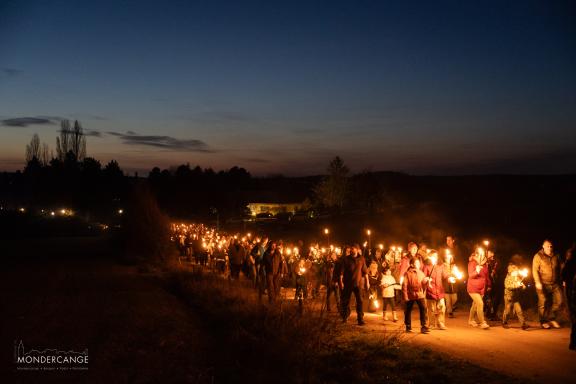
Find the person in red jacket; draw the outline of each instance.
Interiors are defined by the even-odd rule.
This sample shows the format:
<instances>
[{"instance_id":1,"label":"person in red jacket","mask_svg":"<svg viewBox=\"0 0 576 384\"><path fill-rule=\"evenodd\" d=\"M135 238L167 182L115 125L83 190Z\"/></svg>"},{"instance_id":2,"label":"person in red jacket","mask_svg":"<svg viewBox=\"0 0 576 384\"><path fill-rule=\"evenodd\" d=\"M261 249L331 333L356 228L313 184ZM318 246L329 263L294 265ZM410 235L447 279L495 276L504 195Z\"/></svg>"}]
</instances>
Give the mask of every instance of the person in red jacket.
<instances>
[{"instance_id":1,"label":"person in red jacket","mask_svg":"<svg viewBox=\"0 0 576 384\"><path fill-rule=\"evenodd\" d=\"M418 253L418 245L414 242L410 242L407 247L407 251L402 257L400 261L399 269L400 273L399 272L400 284L402 285L404 275L409 268L411 259L416 258L420 259L420 265L419 269L423 270L424 265L422 257Z\"/></svg>"},{"instance_id":2,"label":"person in red jacket","mask_svg":"<svg viewBox=\"0 0 576 384\"><path fill-rule=\"evenodd\" d=\"M483 329L490 329L484 318L483 297L490 285L490 280L488 274L488 268L486 268L486 262L487 260L485 251L482 247L477 247L475 253L472 254L469 260L468 267L468 272L467 291L472 299L472 304L470 310L469 321L469 325L476 327L480 326Z\"/></svg>"},{"instance_id":3,"label":"person in red jacket","mask_svg":"<svg viewBox=\"0 0 576 384\"><path fill-rule=\"evenodd\" d=\"M418 304L420 316L421 333L429 333L429 330L426 324L426 311L425 296L426 286L429 279L422 272L419 258L415 257L410 260L409 267L404 276L402 286L403 296L405 303L405 319L406 332L412 332L411 327L411 314L414 303Z\"/></svg>"},{"instance_id":4,"label":"person in red jacket","mask_svg":"<svg viewBox=\"0 0 576 384\"><path fill-rule=\"evenodd\" d=\"M428 327L442 330L446 330L445 321L445 315L446 309L444 284L450 276L450 273L445 264L439 260L437 251L433 250L430 250L424 270L424 274L429 278L426 288L426 295Z\"/></svg>"}]
</instances>

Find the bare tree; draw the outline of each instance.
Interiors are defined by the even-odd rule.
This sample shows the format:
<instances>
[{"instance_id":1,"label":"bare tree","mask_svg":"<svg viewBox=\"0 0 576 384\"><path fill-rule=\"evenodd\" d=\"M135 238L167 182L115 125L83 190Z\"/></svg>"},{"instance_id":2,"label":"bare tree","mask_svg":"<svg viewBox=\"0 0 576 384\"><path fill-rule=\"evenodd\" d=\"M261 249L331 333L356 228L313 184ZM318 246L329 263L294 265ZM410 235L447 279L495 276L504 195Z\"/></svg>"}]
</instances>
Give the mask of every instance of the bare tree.
<instances>
[{"instance_id":1,"label":"bare tree","mask_svg":"<svg viewBox=\"0 0 576 384\"><path fill-rule=\"evenodd\" d=\"M40 140L38 134L35 133L32 138L29 144L26 145L26 161L27 163L35 159L39 161L41 160Z\"/></svg>"},{"instance_id":2,"label":"bare tree","mask_svg":"<svg viewBox=\"0 0 576 384\"><path fill-rule=\"evenodd\" d=\"M74 127L72 131L71 137L71 149L76 156L76 160L80 161L84 159L86 155L86 139L81 124L76 120L74 124Z\"/></svg>"},{"instance_id":3,"label":"bare tree","mask_svg":"<svg viewBox=\"0 0 576 384\"><path fill-rule=\"evenodd\" d=\"M40 159L41 163L43 166L47 166L49 163L51 159L49 146L45 143L42 143L42 147L40 153Z\"/></svg>"},{"instance_id":4,"label":"bare tree","mask_svg":"<svg viewBox=\"0 0 576 384\"><path fill-rule=\"evenodd\" d=\"M86 139L81 124L76 120L72 129L69 120L62 120L61 123L60 137L56 137L56 146L58 158L62 161L64 161L68 153L71 153L73 158L77 161L83 160L86 155Z\"/></svg>"},{"instance_id":5,"label":"bare tree","mask_svg":"<svg viewBox=\"0 0 576 384\"><path fill-rule=\"evenodd\" d=\"M69 150L69 144L70 124L69 120L62 120L61 122L60 137L56 137L56 145L57 155L59 160L64 161L65 157Z\"/></svg>"}]
</instances>

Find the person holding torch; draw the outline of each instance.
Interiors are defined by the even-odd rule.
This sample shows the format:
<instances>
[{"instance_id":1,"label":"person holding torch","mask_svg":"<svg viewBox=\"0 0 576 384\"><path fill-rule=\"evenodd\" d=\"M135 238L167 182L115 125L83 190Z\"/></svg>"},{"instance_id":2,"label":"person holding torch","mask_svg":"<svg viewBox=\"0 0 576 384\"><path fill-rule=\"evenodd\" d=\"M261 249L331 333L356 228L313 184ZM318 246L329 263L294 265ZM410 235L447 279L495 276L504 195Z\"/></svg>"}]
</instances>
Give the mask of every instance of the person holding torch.
<instances>
[{"instance_id":1,"label":"person holding torch","mask_svg":"<svg viewBox=\"0 0 576 384\"><path fill-rule=\"evenodd\" d=\"M529 328L525 320L520 303L520 292L526 288L522 280L528 276L528 269L520 270L512 261L508 266L508 272L504 282L505 291L504 292L504 309L502 321L502 326L505 328L509 328L508 319L513 310L515 311L521 324L522 329L525 330Z\"/></svg>"},{"instance_id":2,"label":"person holding torch","mask_svg":"<svg viewBox=\"0 0 576 384\"><path fill-rule=\"evenodd\" d=\"M488 270L485 266L486 262L486 254L484 248L478 247L475 252L470 257L468 265L468 273L467 290L473 302L470 309L469 320L469 325L475 327L479 326L483 329L489 329L489 326L486 322L484 316L484 310L483 297L490 283L488 275Z\"/></svg>"},{"instance_id":3,"label":"person holding torch","mask_svg":"<svg viewBox=\"0 0 576 384\"><path fill-rule=\"evenodd\" d=\"M429 333L429 328L427 327L426 308L426 287L429 279L421 269L419 257L410 258L409 267L403 277L402 282L402 291L405 304L404 323L405 321L406 332L412 332L411 321L411 314L413 306L416 303L419 309L421 329L421 333L425 334Z\"/></svg>"},{"instance_id":4,"label":"person holding torch","mask_svg":"<svg viewBox=\"0 0 576 384\"><path fill-rule=\"evenodd\" d=\"M450 272L443 263L438 263L438 254L436 250L430 250L424 272L425 275L429 278L426 289L427 317L428 321L426 325L430 328L434 328L442 330L446 330L445 321L445 316L446 308L445 299L444 282L448 280Z\"/></svg>"},{"instance_id":5,"label":"person holding torch","mask_svg":"<svg viewBox=\"0 0 576 384\"><path fill-rule=\"evenodd\" d=\"M446 269L451 272L452 276L448 279L444 281L445 301L449 319L454 317L454 308L458 298L457 293L458 289L456 285L458 280L462 278L461 274L459 273L458 268L455 264L453 255L449 249L444 249L444 258L443 263Z\"/></svg>"},{"instance_id":6,"label":"person holding torch","mask_svg":"<svg viewBox=\"0 0 576 384\"><path fill-rule=\"evenodd\" d=\"M307 298L307 281L306 276L307 270L306 265L306 261L303 257L296 263L294 263L294 273L296 277L296 282L295 299L299 301L300 305L302 303L303 299Z\"/></svg>"}]
</instances>

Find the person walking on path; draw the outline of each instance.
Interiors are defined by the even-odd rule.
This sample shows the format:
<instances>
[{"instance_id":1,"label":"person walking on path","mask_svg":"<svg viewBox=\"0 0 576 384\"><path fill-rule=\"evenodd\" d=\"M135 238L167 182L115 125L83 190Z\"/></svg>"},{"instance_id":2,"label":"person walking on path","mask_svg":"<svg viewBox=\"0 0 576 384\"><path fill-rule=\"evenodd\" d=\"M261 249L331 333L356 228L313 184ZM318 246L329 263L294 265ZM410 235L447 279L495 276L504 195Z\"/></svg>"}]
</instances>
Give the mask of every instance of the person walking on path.
<instances>
[{"instance_id":1,"label":"person walking on path","mask_svg":"<svg viewBox=\"0 0 576 384\"><path fill-rule=\"evenodd\" d=\"M542 245L542 249L534 255L532 267L534 281L538 298L538 311L541 327L545 329L556 328L561 328L556 320L557 314L562 302L560 266L558 255L554 254L551 240L545 240Z\"/></svg>"},{"instance_id":2,"label":"person walking on path","mask_svg":"<svg viewBox=\"0 0 576 384\"><path fill-rule=\"evenodd\" d=\"M485 249L478 247L475 252L470 258L468 265L468 273L467 290L472 300L469 317L469 325L475 327L479 327L483 329L489 329L489 325L485 322L484 313L483 297L490 283L488 275L488 270L485 266L486 262L486 258Z\"/></svg>"}]
</instances>

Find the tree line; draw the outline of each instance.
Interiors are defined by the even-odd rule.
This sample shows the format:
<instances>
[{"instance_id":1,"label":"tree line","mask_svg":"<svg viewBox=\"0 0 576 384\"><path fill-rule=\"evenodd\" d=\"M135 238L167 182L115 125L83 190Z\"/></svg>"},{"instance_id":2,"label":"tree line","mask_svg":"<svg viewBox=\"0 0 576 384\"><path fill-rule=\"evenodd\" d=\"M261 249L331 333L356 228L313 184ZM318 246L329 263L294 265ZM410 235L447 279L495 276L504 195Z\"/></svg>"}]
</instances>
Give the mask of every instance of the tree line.
<instances>
[{"instance_id":1,"label":"tree line","mask_svg":"<svg viewBox=\"0 0 576 384\"><path fill-rule=\"evenodd\" d=\"M207 217L218 212L224 217L240 217L247 214L246 205L250 202L251 192L262 190L282 191L289 195L288 187L292 179L280 176L269 178L253 178L246 169L236 166L224 171L215 171L211 168L192 167L188 163L162 170L158 167L153 168L146 179L133 178L125 175L117 161L112 160L103 166L98 160L87 155L86 135L80 122L63 120L56 141L55 152L35 134L25 148L26 164L23 171L12 175L4 174L0 179L0 183L6 185L0 199L14 198L29 205L74 205L78 209L97 211L106 206L121 205L121 201L127 198L127 194L133 184L146 181L157 199L161 208L173 217ZM385 188L380 179L369 172L352 175L340 157L335 157L328 165L326 177L303 178L296 188L301 188L299 196L304 194L314 209L338 213L355 208L377 210L385 195Z\"/></svg>"}]
</instances>

